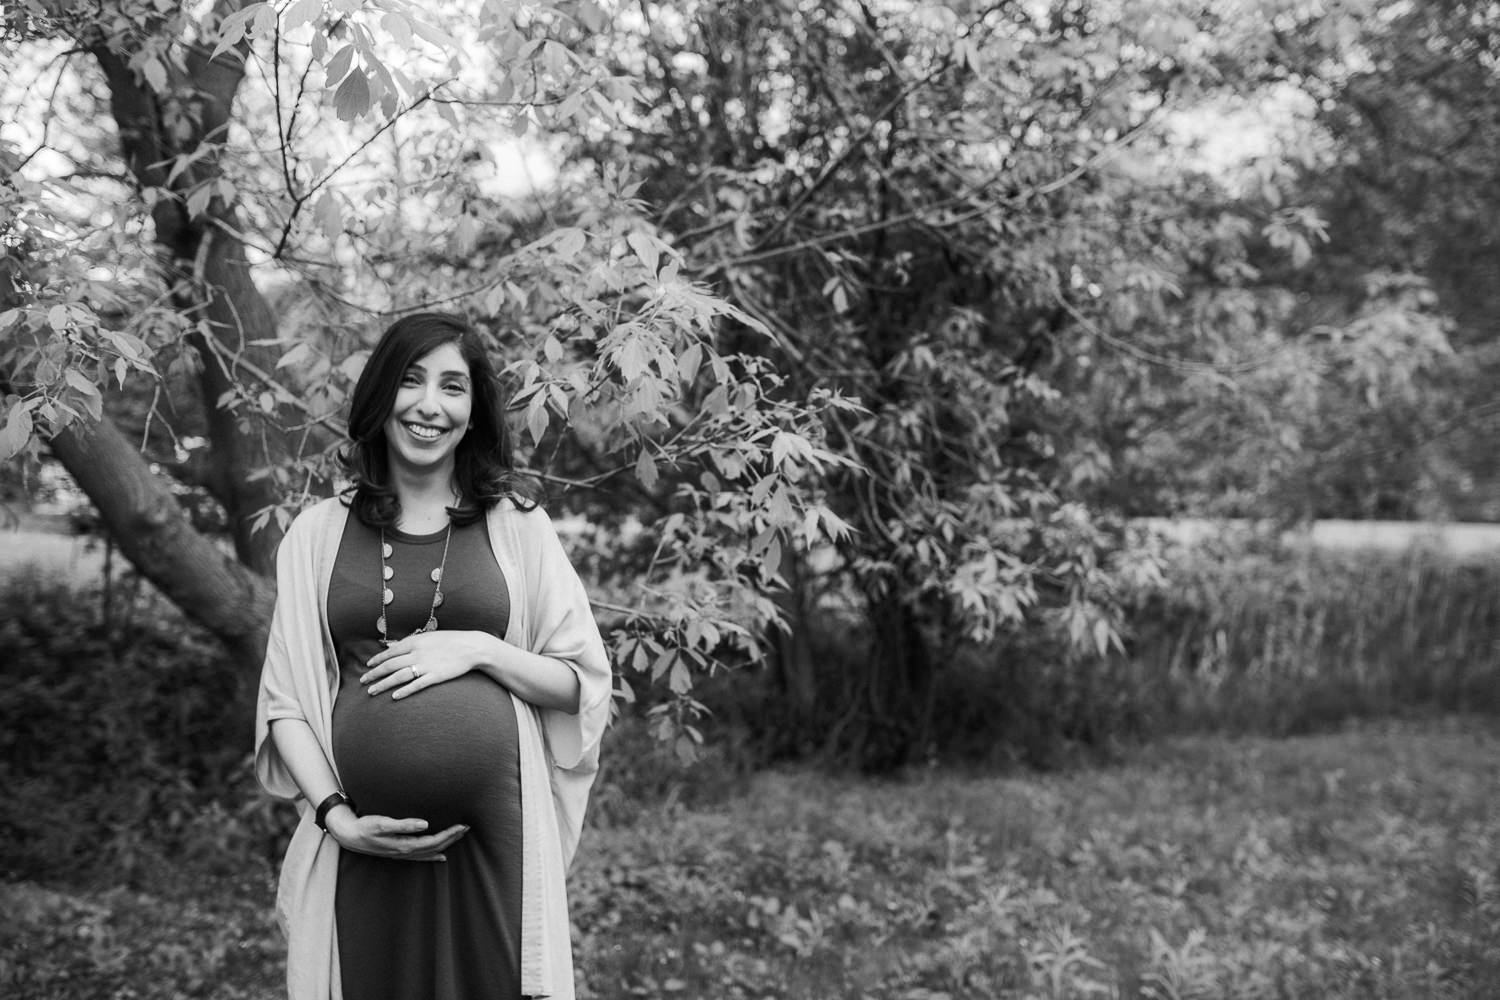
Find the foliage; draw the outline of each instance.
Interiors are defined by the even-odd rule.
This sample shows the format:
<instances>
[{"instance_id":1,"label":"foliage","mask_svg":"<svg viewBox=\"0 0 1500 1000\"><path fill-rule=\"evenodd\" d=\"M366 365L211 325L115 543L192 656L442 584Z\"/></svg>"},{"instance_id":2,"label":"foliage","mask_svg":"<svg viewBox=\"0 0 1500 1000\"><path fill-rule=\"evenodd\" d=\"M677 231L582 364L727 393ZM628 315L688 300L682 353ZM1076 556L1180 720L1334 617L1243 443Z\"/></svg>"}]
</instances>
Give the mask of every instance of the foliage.
<instances>
[{"instance_id":1,"label":"foliage","mask_svg":"<svg viewBox=\"0 0 1500 1000\"><path fill-rule=\"evenodd\" d=\"M1047 769L1110 760L1164 733L1285 734L1321 731L1352 719L1422 716L1451 711L1496 712L1500 618L1492 596L1500 586L1495 569L1484 562L1416 548L1405 552L1323 550L1275 531L1234 533L1226 528L1223 537L1160 549L1161 577L1123 589L1123 649L1106 657L1071 656L1065 638L1032 631L961 649L932 683L932 713L942 723L918 749L918 761L949 766L1020 765ZM816 738L785 719L779 693L761 677L733 676L706 684L702 696L718 707L717 743L733 760L756 765L809 757ZM868 661L875 638L832 597L816 613L821 627L807 649L831 679ZM817 687L816 700L837 705L838 688Z\"/></svg>"},{"instance_id":2,"label":"foliage","mask_svg":"<svg viewBox=\"0 0 1500 1000\"><path fill-rule=\"evenodd\" d=\"M846 529L820 499L817 477L848 462L822 446L826 414L854 408L834 391L787 396L780 375L755 354L719 347L724 320L757 324L682 275L680 256L642 218L636 182L619 170L571 166L551 189L516 192L494 164L498 153L616 126L634 90L589 51L607 18L593 2L470 5L442 18L405 0L372 3L218 3L209 10L128 0L103 6L30 2L31 26L3 43L27 71L9 79L5 101L27 111L0 141L9 183L4 187L7 258L17 276L0 313L0 374L7 394L0 452L36 461L47 443L67 464L72 433L105 416L138 435L152 468L177 496L204 492L222 507L241 562L263 573L291 512L337 485L342 410L376 322L424 307L459 311L479 326L506 362L521 451L542 478L605 497L617 516L651 526L661 544L635 571L636 589L618 607L617 661L668 690L663 732L693 735L692 679L718 662L751 659L777 608L756 597L773 583L782 550L825 542ZM192 603L194 588L162 554L173 546L138 543L134 528L156 524L108 481L92 497L137 567L211 629L224 602ZM556 467L560 443L573 428L590 468L575 478ZM112 153L105 124L112 115L123 145Z\"/></svg>"},{"instance_id":3,"label":"foliage","mask_svg":"<svg viewBox=\"0 0 1500 1000\"><path fill-rule=\"evenodd\" d=\"M1208 171L1203 181L1223 188L1233 212L1204 216L1193 269L1179 287L1185 305L1154 355L1135 350L1135 360L1091 371L1080 400L1083 432L1103 442L1113 475L1099 484L1101 493L1142 514L1492 520L1495 467L1488 444L1492 399L1495 242L1488 221L1495 207L1489 164L1499 138L1494 97L1496 11L1492 4L1452 0L1418 4L1373 1L1269 11L1276 38L1254 98L1207 103L1198 126L1208 147L1251 146L1238 169ZM1247 246L1220 227L1288 211L1290 204L1303 204L1319 221L1311 246L1285 254L1285 238L1270 230ZM1113 295L1110 306L1141 310Z\"/></svg>"},{"instance_id":4,"label":"foliage","mask_svg":"<svg viewBox=\"0 0 1500 1000\"><path fill-rule=\"evenodd\" d=\"M1481 998L1500 987L1495 824L1487 793L1499 750L1486 724L1458 721L1357 727L1338 734L1278 741L1206 739L1167 742L1116 768L1044 777L990 777L916 772L900 780L872 781L784 771L744 781L707 771L698 780L720 784L707 806L657 800L633 815L590 828L571 885L581 996L726 997L1051 1000L1092 996L1179 997ZM9 875L0 890L9 919L0 936L0 985L19 995L70 1000L96 996L258 998L279 996L279 957L268 935L271 880L189 895L13 881Z\"/></svg>"},{"instance_id":5,"label":"foliage","mask_svg":"<svg viewBox=\"0 0 1500 1000\"><path fill-rule=\"evenodd\" d=\"M1266 157L1250 194L1197 167L1179 125L1228 101L1254 102L1269 92L1292 31L1329 39L1319 69L1337 62L1367 5L1217 5L1127 1L1089 4L651 4L616 26L615 63L649 99L623 127L584 144L596 162L631 163L661 235L683 251L686 271L717 282L727 299L764 324L793 394L830 386L859 399L866 413L834 416L827 445L863 471L826 477L830 504L856 531L836 541L834 557L788 565L786 605L794 633L816 632L825 592L851 603L869 641L859 665L807 655L818 640L800 633L774 642L779 696L795 727L827 733L824 747L874 766L911 757L933 737L934 695L949 664L1022 631L1063 638L1062 656L1100 655L1118 646L1122 595L1152 570L1110 514L1277 504L1300 492L1295 474L1380 406L1397 419L1449 354L1444 321L1420 282L1376 274L1348 311L1312 329L1295 293L1326 234L1323 219L1299 198L1295 151Z\"/></svg>"},{"instance_id":6,"label":"foliage","mask_svg":"<svg viewBox=\"0 0 1500 1000\"><path fill-rule=\"evenodd\" d=\"M924 767L881 781L801 771L752 774L730 744L712 743L700 764L685 770L639 719L612 727L584 846L570 889L585 995L968 997L1076 997L1097 984L1126 996L1486 997L1498 984L1495 826L1486 792L1499 748L1484 721L1360 722L1338 734L1270 741L1214 735L1117 746L1112 766L1006 778ZM0 807L0 899L11 918L0 932L0 987L25 997L273 997L280 993L282 945L270 918L275 869L292 814L257 791L249 774L246 694L229 675L204 669L217 653L211 641L150 589L123 584L107 606L99 593L23 577L0 593L7 660L0 697L5 736ZM1158 698L1164 711L1142 735L1196 723L1283 732L1322 688L1315 673L1285 669L1255 688L1213 682L1215 671L1173 668L1168 683L1151 685L1151 660L1115 677L1138 703ZM1392 608L1454 609L1442 620L1451 631L1483 609L1460 603L1466 569L1379 564L1348 582L1370 588L1365 628L1373 633ZM1216 608L1233 600L1228 572L1208 564L1172 607ZM1253 595L1307 607L1302 623L1317 618L1317 591L1272 585L1269 558ZM1421 697L1370 674L1363 682L1394 701ZM1240 600L1247 635L1266 621L1254 597ZM1409 683L1429 673L1427 658L1398 654ZM1391 704L1348 696L1341 719ZM1299 564L1309 579L1332 578L1332 564ZM1101 672L1079 669L1066 683L1090 684ZM977 745L991 748L993 721ZM1205 634L1190 618L1184 636Z\"/></svg>"},{"instance_id":7,"label":"foliage","mask_svg":"<svg viewBox=\"0 0 1500 1000\"><path fill-rule=\"evenodd\" d=\"M1495 743L1481 724L1367 727L1339 735L1279 742L1202 740L1169 744L1124 767L1046 778L959 777L922 771L894 783L846 783L804 774L765 775L710 809L684 809L592 835L574 893L592 995L780 996L965 997L1482 996L1496 984L1493 911L1487 904L1496 831L1482 790Z\"/></svg>"},{"instance_id":8,"label":"foliage","mask_svg":"<svg viewBox=\"0 0 1500 1000\"><path fill-rule=\"evenodd\" d=\"M150 1000L187 997L211 997L217 1000L268 1000L285 994L281 968L284 946L270 914L268 877L249 884L200 886L180 898L154 889L147 891L112 888L88 890L48 888L30 881L14 882L8 878L0 884L0 901L9 917L0 932L0 986L10 995L45 1000L81 1000L110 997Z\"/></svg>"},{"instance_id":9,"label":"foliage","mask_svg":"<svg viewBox=\"0 0 1500 1000\"><path fill-rule=\"evenodd\" d=\"M1336 163L1307 177L1305 185L1329 219L1331 240L1323 257L1330 287L1340 288L1349 273L1371 270L1408 271L1421 275L1452 324L1450 337L1460 355L1421 410L1375 428L1334 455L1326 477L1354 479L1373 451L1380 465L1407 471L1406 491L1421 501L1423 514L1463 520L1493 520L1496 469L1490 444L1497 410L1491 388L1497 363L1493 318L1500 301L1492 277L1500 263L1500 245L1489 222L1498 206L1489 168L1500 148L1500 122L1495 101L1496 37L1500 14L1493 5L1465 0L1439 0L1417 5L1385 4L1381 17L1369 19L1361 34L1362 59L1326 81L1317 121L1341 152ZM1317 40L1307 38L1297 56L1302 63L1322 55Z\"/></svg>"},{"instance_id":10,"label":"foliage","mask_svg":"<svg viewBox=\"0 0 1500 1000\"><path fill-rule=\"evenodd\" d=\"M212 667L224 654L206 633L187 624L161 597L138 583L108 592L75 589L55 581L24 576L4 582L0 637L9 653L0 668L4 691L0 695L0 777L8 791L1 819L0 868L32 878L95 880L130 888L159 887L177 865L189 862L198 876L237 880L245 857L279 857L283 823L256 794L247 764L252 708L250 678Z\"/></svg>"},{"instance_id":11,"label":"foliage","mask_svg":"<svg viewBox=\"0 0 1500 1000\"><path fill-rule=\"evenodd\" d=\"M1347 294L1348 304L1307 306L1306 298L1264 278L1238 289L1195 289L1179 330L1185 360L1170 365L1126 358L1114 366L1094 366L1077 377L1069 426L1101 444L1094 456L1089 495L1135 514L1279 518L1285 520L1339 517L1402 519L1445 516L1430 482L1402 447L1442 421L1444 386L1468 376L1468 360L1456 355L1448 338L1451 325L1424 279L1410 274L1366 273ZM1225 344L1206 344L1198 321L1205 314L1222 320ZM1193 360L1198 347L1218 356L1216 361Z\"/></svg>"}]
</instances>

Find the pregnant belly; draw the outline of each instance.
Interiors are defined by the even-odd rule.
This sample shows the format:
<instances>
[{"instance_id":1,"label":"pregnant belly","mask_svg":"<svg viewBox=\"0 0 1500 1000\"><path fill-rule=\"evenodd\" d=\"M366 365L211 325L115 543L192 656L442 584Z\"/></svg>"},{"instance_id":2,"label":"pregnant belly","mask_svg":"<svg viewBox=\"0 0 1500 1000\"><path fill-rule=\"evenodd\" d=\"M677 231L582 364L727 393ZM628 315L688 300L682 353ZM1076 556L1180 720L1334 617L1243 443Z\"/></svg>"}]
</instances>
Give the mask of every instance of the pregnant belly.
<instances>
[{"instance_id":1,"label":"pregnant belly","mask_svg":"<svg viewBox=\"0 0 1500 1000\"><path fill-rule=\"evenodd\" d=\"M430 687L396 702L386 692L371 698L357 682L345 682L335 703L333 729L335 758L345 790L354 799L361 813L425 819L434 831L456 822L479 826L495 807L504 807L503 791L514 788L518 757L516 722L510 694L501 686L480 675L472 674Z\"/></svg>"}]
</instances>

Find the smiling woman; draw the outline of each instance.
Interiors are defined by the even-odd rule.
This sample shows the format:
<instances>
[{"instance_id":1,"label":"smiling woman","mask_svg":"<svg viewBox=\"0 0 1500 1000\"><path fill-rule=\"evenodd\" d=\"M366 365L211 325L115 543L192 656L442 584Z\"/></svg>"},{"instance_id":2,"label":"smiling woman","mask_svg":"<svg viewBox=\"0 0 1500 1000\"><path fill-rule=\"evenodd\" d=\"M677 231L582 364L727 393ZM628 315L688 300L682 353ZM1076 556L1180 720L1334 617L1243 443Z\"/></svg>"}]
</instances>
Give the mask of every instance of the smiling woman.
<instances>
[{"instance_id":1,"label":"smiling woman","mask_svg":"<svg viewBox=\"0 0 1500 1000\"><path fill-rule=\"evenodd\" d=\"M495 371L479 337L457 318L427 313L407 316L394 323L376 346L352 394L348 427L352 445L341 455L358 486L352 500L358 519L372 525L392 525L400 489L433 490L441 508L456 502L455 524L476 521L480 508L507 495L529 508L534 502L524 482L512 472L512 458ZM407 504L401 519L406 529L420 531L429 525L413 523L412 517L431 512L431 504ZM440 526L447 522L440 508L432 520Z\"/></svg>"},{"instance_id":2,"label":"smiling woman","mask_svg":"<svg viewBox=\"0 0 1500 1000\"><path fill-rule=\"evenodd\" d=\"M406 1000L574 995L563 873L576 845L610 699L609 665L584 592L547 518L513 473L494 371L477 335L455 317L419 313L395 322L376 346L351 398L350 445L342 456L355 481L346 498L324 501L295 520L278 557L278 596L258 705L256 773L271 792L300 800L303 817L284 864L279 903L289 939L288 974L291 997Z\"/></svg>"},{"instance_id":3,"label":"smiling woman","mask_svg":"<svg viewBox=\"0 0 1500 1000\"><path fill-rule=\"evenodd\" d=\"M455 453L469 426L473 400L467 362L456 344L448 343L435 348L410 365L401 377L392 410L384 425L393 470L409 475L448 470L450 479Z\"/></svg>"}]
</instances>

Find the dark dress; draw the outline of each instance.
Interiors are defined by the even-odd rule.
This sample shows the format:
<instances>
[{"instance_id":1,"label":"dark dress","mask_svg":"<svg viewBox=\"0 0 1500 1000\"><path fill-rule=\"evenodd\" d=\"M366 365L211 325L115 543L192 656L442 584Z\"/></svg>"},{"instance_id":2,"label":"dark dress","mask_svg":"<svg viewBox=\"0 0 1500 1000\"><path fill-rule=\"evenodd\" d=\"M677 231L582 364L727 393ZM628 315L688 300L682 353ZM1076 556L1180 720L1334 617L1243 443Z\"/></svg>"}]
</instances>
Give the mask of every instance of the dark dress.
<instances>
[{"instance_id":1,"label":"dark dress","mask_svg":"<svg viewBox=\"0 0 1500 1000\"><path fill-rule=\"evenodd\" d=\"M361 813L425 819L433 833L457 822L469 825L469 832L445 851L446 863L393 860L342 851L339 860L335 914L345 1000L516 1000L520 995L522 827L517 724L509 691L481 673L472 672L394 702L390 691L371 697L358 682L367 661L379 649L380 535L350 516L341 540L328 597L329 624L340 659L340 686L333 713L333 747L341 782ZM508 594L482 521L453 530L444 573L443 602L436 612L440 629L481 630L503 637L509 616ZM425 623L434 593L430 574L442 557L444 532L416 537L387 529L394 600L387 608L389 638L404 637Z\"/></svg>"}]
</instances>

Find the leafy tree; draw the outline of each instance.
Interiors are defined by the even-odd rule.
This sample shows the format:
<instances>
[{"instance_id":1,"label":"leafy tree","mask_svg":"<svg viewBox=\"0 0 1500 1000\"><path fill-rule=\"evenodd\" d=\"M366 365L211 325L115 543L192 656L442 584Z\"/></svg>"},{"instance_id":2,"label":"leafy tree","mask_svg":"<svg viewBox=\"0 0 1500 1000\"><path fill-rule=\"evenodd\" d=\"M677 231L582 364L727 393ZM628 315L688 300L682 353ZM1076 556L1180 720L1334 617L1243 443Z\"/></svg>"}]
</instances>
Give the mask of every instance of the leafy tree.
<instances>
[{"instance_id":1,"label":"leafy tree","mask_svg":"<svg viewBox=\"0 0 1500 1000\"><path fill-rule=\"evenodd\" d=\"M1098 488L1137 513L1195 512L1264 517L1480 517L1494 463L1483 440L1495 345L1485 318L1492 284L1480 277L1494 268L1481 220L1493 186L1481 165L1493 144L1493 68L1485 65L1495 12L1484 4L1368 2L1328 10L1291 8L1271 18L1272 44L1259 59L1251 94L1291 115L1281 135L1246 160L1240 172L1198 178L1199 203L1228 210L1210 212L1177 286L1187 305L1152 352L1088 374L1078 398L1089 400L1089 429L1113 428L1107 452L1116 475ZM1300 249L1276 231L1246 242L1245 227L1285 212L1288 204L1306 206L1318 220L1314 244Z\"/></svg>"},{"instance_id":2,"label":"leafy tree","mask_svg":"<svg viewBox=\"0 0 1500 1000\"><path fill-rule=\"evenodd\" d=\"M430 307L462 312L483 329L508 363L522 448L542 475L570 422L603 468L576 486L650 496L663 468L687 473L733 460L758 471L753 481L728 476L700 489L701 506L670 511L674 527L699 540L684 559L646 565L619 606L622 663L666 681L672 698L658 707L668 732L693 715L692 667L755 652L752 632L775 607L754 601L757 547L802 544L839 530L796 469L840 463L821 446L823 410L848 404L828 394L794 403L777 397L777 377L760 358L720 349L716 329L736 309L682 278L679 257L643 224L628 176L574 166L551 188L506 196L494 157L551 137L612 128L633 91L589 54L606 14L592 2L474 5L444 17L405 0L190 5L132 0L103 4L30 1L7 11L5 105L18 111L2 139L6 296L0 316L4 454L29 464L52 455L78 480L129 560L175 602L228 643L242 667L257 666L272 592L265 574L290 512L333 488L342 406L363 361L365 340L394 314ZM194 497L228 529L232 556L189 516ZM795 440L797 468L783 452Z\"/></svg>"},{"instance_id":3,"label":"leafy tree","mask_svg":"<svg viewBox=\"0 0 1500 1000\"><path fill-rule=\"evenodd\" d=\"M1025 630L1055 635L1061 656L1096 656L1118 646L1116 600L1121 586L1153 570L1110 514L1132 508L1136 489L1110 490L1130 444L1111 417L1142 418L1138 387L1202 401L1202 387L1184 389L1184 368L1226 377L1261 340L1283 334L1244 277L1258 244L1303 261L1320 238L1318 217L1296 205L1248 206L1185 167L1174 122L1216 97L1258 89L1278 43L1263 14L1171 2L892 4L642 3L617 48L619 71L639 78L646 105L639 121L593 144L597 161L633 163L657 222L697 274L766 326L792 394L832 388L861 400L867 412L838 419L828 442L859 474L837 471L828 481L832 507L855 528L819 566L789 558L787 607L799 627L779 645L778 673L792 713L822 744L873 765L903 761L936 738L934 681L960 654ZM819 655L809 640L830 593L857 618L850 630L868 637L853 655ZM996 664L994 684L1026 665ZM1281 384L1247 393L1266 400Z\"/></svg>"},{"instance_id":4,"label":"leafy tree","mask_svg":"<svg viewBox=\"0 0 1500 1000\"><path fill-rule=\"evenodd\" d=\"M1492 167L1500 147L1500 102L1497 98L1496 49L1500 7L1470 0L1440 0L1421 4L1378 3L1354 42L1361 58L1310 78L1309 88L1319 100L1316 121L1338 155L1303 179L1304 189L1330 223L1330 243L1321 256L1325 284L1333 294L1356 292L1369 273L1393 276L1427 298L1427 309L1445 316L1455 356L1417 405L1391 411L1387 419L1351 438L1325 462L1325 509L1358 510L1359 493L1381 497L1384 515L1494 519L1500 511L1491 498L1500 475L1490 443L1497 413L1492 388L1500 358L1496 321L1500 290L1493 279L1500 266L1500 247L1492 223L1500 204ZM1327 45L1308 37L1290 49L1294 69L1328 62Z\"/></svg>"}]
</instances>

